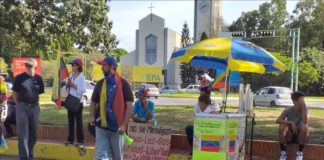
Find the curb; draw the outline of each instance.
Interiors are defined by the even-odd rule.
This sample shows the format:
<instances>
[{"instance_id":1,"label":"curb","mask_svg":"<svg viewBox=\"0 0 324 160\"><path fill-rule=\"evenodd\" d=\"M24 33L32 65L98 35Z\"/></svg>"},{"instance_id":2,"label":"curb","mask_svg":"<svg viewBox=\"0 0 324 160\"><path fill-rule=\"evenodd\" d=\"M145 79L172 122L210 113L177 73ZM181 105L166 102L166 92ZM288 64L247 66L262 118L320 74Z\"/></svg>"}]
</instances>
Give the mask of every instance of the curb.
<instances>
[{"instance_id":1,"label":"curb","mask_svg":"<svg viewBox=\"0 0 324 160\"><path fill-rule=\"evenodd\" d=\"M65 146L61 144L57 144L41 142L37 142L34 148L34 157L37 158L51 159L64 160L68 159L71 160L89 160L93 159L95 151L95 147L85 147L84 149L80 149L74 146ZM15 140L7 140L8 149L1 153L2 155L13 156L18 156L18 142Z\"/></svg>"}]
</instances>

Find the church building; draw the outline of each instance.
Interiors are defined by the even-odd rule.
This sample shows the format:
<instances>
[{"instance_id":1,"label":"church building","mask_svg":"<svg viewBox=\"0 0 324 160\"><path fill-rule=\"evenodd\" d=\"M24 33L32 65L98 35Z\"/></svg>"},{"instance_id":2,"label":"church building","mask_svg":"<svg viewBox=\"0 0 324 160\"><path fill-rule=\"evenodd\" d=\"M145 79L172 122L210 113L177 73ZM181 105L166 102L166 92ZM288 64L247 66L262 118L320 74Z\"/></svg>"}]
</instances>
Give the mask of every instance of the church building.
<instances>
[{"instance_id":1,"label":"church building","mask_svg":"<svg viewBox=\"0 0 324 160\"><path fill-rule=\"evenodd\" d=\"M129 80L134 83L133 86L135 88L141 83L151 83L156 85L160 87L165 85L172 86L178 86L181 84L180 73L180 63L178 62L170 61L171 54L175 51L179 49L181 45L181 35L173 30L165 27L165 20L162 18L152 13L151 13L139 21L139 27L136 31L136 49L133 51L121 57L120 62L122 69L122 77L124 70L125 66L126 66L133 71L126 72L128 77L130 76ZM128 74L132 73L132 77Z\"/></svg>"}]
</instances>

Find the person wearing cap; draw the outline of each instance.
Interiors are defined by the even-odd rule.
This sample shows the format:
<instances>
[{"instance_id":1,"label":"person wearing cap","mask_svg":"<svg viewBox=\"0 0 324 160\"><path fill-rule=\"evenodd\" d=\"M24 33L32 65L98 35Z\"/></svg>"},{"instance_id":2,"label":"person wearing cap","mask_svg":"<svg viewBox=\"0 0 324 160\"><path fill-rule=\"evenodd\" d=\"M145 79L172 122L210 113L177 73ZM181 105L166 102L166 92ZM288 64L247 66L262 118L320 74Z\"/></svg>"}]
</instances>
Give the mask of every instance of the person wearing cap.
<instances>
[{"instance_id":1,"label":"person wearing cap","mask_svg":"<svg viewBox=\"0 0 324 160\"><path fill-rule=\"evenodd\" d=\"M76 123L77 142L75 145L79 147L82 147L84 143L83 124L83 119L82 115L83 111L83 94L85 93L86 89L86 81L85 77L81 74L83 70L83 63L79 58L72 60L69 64L73 65L72 66L72 72L69 77L67 83L64 88L65 93L69 94L80 99L80 104L79 108L77 112L73 112L68 110L68 135L67 140L64 145L72 145L74 142L74 137L75 125Z\"/></svg>"},{"instance_id":2,"label":"person wearing cap","mask_svg":"<svg viewBox=\"0 0 324 160\"><path fill-rule=\"evenodd\" d=\"M127 124L131 115L132 104L134 100L133 94L129 84L126 80L119 76L118 72L116 71L118 66L117 62L115 58L111 56L108 56L98 62L102 67L104 78L97 82L96 86L93 93L91 100L90 109L90 124L95 125L96 151L96 160L108 160L110 156L114 160L119 160L123 159L123 134L125 133Z\"/></svg>"},{"instance_id":3,"label":"person wearing cap","mask_svg":"<svg viewBox=\"0 0 324 160\"><path fill-rule=\"evenodd\" d=\"M12 97L16 105L16 123L18 139L18 145L19 155L20 159L33 159L33 154L34 146L36 142L37 138L37 126L40 109L39 106L39 95L44 93L44 85L43 80L41 76L36 74L36 67L39 67L36 60L30 57L25 64L26 71L16 76L13 84L12 91Z\"/></svg>"},{"instance_id":4,"label":"person wearing cap","mask_svg":"<svg viewBox=\"0 0 324 160\"><path fill-rule=\"evenodd\" d=\"M138 100L134 103L132 111L132 117L133 121L139 123L148 123L155 124L155 116L154 103L150 100L147 99L148 88L140 88L138 92Z\"/></svg>"}]
</instances>

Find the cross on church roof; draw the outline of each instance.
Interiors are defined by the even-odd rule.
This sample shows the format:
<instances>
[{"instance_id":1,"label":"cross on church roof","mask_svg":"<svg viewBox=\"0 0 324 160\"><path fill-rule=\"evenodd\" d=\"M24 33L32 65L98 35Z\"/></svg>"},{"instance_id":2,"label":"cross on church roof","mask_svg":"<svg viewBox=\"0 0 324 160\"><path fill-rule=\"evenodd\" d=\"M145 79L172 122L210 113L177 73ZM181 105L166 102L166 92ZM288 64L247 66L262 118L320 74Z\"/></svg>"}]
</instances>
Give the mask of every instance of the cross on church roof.
<instances>
[{"instance_id":1,"label":"cross on church roof","mask_svg":"<svg viewBox=\"0 0 324 160\"><path fill-rule=\"evenodd\" d=\"M152 4L151 2L151 6L147 7L150 8L151 12L150 16L151 14L151 23L152 21L152 9L155 8Z\"/></svg>"},{"instance_id":2,"label":"cross on church roof","mask_svg":"<svg viewBox=\"0 0 324 160\"><path fill-rule=\"evenodd\" d=\"M151 12L152 15L152 9L155 8L152 4L151 2L151 6L147 7L150 8Z\"/></svg>"}]
</instances>

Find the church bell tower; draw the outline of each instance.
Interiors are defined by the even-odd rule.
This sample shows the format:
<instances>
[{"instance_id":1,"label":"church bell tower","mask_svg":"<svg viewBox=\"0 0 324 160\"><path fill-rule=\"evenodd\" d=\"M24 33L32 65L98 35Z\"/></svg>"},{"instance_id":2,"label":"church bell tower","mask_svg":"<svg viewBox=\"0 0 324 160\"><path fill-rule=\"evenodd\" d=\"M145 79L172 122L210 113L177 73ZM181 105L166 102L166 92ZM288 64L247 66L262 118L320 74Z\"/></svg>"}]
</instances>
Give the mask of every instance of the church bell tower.
<instances>
[{"instance_id":1,"label":"church bell tower","mask_svg":"<svg viewBox=\"0 0 324 160\"><path fill-rule=\"evenodd\" d=\"M221 26L220 22L221 18L221 0L195 0L195 9L194 14L195 12L194 21L194 36L195 42L200 41L201 36L204 31L208 37L216 37L218 32L222 31L221 30Z\"/></svg>"}]
</instances>

